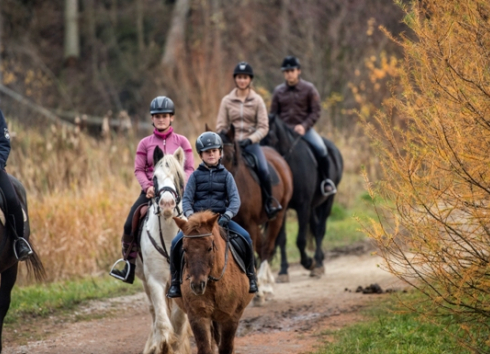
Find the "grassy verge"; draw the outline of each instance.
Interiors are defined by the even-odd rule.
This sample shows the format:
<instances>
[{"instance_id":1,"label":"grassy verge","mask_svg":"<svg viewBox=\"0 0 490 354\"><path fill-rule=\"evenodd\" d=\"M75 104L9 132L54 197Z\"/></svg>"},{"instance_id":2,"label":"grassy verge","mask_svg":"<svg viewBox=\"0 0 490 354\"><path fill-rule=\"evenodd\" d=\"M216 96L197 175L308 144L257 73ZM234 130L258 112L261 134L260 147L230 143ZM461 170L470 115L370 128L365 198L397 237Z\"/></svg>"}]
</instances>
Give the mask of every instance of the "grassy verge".
<instances>
[{"instance_id":1,"label":"grassy verge","mask_svg":"<svg viewBox=\"0 0 490 354\"><path fill-rule=\"evenodd\" d=\"M46 284L42 286L36 285L21 287L14 287L12 294L12 303L6 317L6 323L15 323L27 318L44 317L61 314L76 307L90 300L133 294L143 290L141 283L138 279L133 285L126 284L107 275L99 277L91 277L70 281L57 282Z\"/></svg>"},{"instance_id":2,"label":"grassy verge","mask_svg":"<svg viewBox=\"0 0 490 354\"><path fill-rule=\"evenodd\" d=\"M334 338L333 343L326 343L324 347L319 350L314 354L338 354L342 353L385 354L469 354L472 352L459 344L456 339L458 335L458 326L445 323L429 323L419 315L409 312L405 312L405 308L400 305L400 301L412 301L414 297L420 297L420 295L410 294L398 294L390 296L386 301L381 301L364 311L367 321L333 332L327 332L323 333Z\"/></svg>"}]
</instances>

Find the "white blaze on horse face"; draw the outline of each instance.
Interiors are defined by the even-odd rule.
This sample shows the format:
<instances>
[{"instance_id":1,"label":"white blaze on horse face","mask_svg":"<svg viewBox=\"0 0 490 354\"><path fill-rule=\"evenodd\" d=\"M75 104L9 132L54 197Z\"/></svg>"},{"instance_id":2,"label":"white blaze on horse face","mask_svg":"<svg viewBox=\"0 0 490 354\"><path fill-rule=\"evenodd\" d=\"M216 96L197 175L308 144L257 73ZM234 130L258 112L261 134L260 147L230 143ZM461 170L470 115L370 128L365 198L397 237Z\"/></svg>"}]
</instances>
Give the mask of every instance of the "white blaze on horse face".
<instances>
[{"instance_id":1,"label":"white blaze on horse face","mask_svg":"<svg viewBox=\"0 0 490 354\"><path fill-rule=\"evenodd\" d=\"M164 217L167 218L173 216L174 209L176 208L176 203L175 196L169 191L165 191L161 194L159 202L159 206L163 211ZM168 187L172 190L176 190L175 186L172 179L167 176L163 181L159 182L159 189L166 187Z\"/></svg>"}]
</instances>

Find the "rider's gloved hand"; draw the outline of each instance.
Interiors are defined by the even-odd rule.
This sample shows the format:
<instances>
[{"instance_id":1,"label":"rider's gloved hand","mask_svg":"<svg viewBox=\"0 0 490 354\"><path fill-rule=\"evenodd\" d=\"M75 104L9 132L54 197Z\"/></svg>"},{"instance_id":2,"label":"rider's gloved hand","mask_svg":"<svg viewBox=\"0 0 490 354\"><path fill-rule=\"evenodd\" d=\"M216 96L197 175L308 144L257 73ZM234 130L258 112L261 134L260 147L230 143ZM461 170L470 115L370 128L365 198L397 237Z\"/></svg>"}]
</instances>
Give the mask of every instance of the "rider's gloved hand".
<instances>
[{"instance_id":1,"label":"rider's gloved hand","mask_svg":"<svg viewBox=\"0 0 490 354\"><path fill-rule=\"evenodd\" d=\"M247 138L248 139L246 139L239 141L239 144L242 149L247 147L248 146L252 144L252 141L251 140Z\"/></svg>"},{"instance_id":2,"label":"rider's gloved hand","mask_svg":"<svg viewBox=\"0 0 490 354\"><path fill-rule=\"evenodd\" d=\"M231 219L230 219L229 215L225 214L224 214L219 218L218 223L219 225L224 228L227 228L229 223Z\"/></svg>"}]
</instances>

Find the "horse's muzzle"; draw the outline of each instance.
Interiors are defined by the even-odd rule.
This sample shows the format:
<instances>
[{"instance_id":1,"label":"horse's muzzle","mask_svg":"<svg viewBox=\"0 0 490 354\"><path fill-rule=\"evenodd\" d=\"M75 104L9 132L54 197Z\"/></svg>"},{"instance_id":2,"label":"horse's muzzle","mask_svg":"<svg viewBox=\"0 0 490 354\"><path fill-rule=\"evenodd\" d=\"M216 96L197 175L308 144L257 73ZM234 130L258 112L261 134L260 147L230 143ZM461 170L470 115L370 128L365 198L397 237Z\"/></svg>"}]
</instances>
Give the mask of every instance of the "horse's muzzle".
<instances>
[{"instance_id":1,"label":"horse's muzzle","mask_svg":"<svg viewBox=\"0 0 490 354\"><path fill-rule=\"evenodd\" d=\"M197 295L202 295L205 293L206 287L206 282L204 281L196 282L192 282L191 280L190 285L191 289L194 294Z\"/></svg>"}]
</instances>

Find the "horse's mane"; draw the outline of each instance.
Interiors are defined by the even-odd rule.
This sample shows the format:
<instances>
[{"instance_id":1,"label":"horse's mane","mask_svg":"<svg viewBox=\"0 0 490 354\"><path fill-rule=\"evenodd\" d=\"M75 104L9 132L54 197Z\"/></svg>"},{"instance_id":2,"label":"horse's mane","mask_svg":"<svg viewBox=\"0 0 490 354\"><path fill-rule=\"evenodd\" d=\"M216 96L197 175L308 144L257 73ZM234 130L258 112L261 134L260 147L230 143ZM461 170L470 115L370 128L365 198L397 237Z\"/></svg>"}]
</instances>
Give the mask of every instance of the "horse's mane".
<instances>
[{"instance_id":1,"label":"horse's mane","mask_svg":"<svg viewBox=\"0 0 490 354\"><path fill-rule=\"evenodd\" d=\"M208 222L208 220L214 216L216 214L209 210L204 210L206 211L199 212L192 214L188 220L187 227L187 232L196 231L204 224Z\"/></svg>"},{"instance_id":2,"label":"horse's mane","mask_svg":"<svg viewBox=\"0 0 490 354\"><path fill-rule=\"evenodd\" d=\"M183 168L176 158L171 154L167 154L155 165L155 171L160 168L168 170L171 176L174 176L175 180L175 186L179 195L182 195L182 190L184 185L185 177L184 179L185 173Z\"/></svg>"},{"instance_id":3,"label":"horse's mane","mask_svg":"<svg viewBox=\"0 0 490 354\"><path fill-rule=\"evenodd\" d=\"M205 211L198 212L191 215L188 220L186 228L186 233L190 233L193 231L198 231L200 229L202 225L208 222L208 220L216 215L215 213L209 210L205 210ZM226 234L221 230L223 229L219 228L221 237L226 241Z\"/></svg>"}]
</instances>

